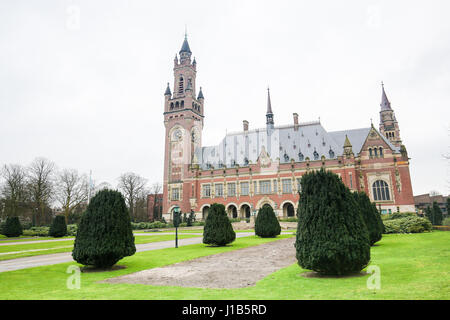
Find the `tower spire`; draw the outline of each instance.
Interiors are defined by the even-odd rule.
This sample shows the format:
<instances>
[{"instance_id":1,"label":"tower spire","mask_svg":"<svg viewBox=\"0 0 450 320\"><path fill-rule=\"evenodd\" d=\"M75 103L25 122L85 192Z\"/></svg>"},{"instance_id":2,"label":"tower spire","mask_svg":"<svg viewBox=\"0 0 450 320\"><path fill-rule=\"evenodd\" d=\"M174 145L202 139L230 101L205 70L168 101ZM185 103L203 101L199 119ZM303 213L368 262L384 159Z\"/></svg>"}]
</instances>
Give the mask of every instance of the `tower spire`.
<instances>
[{"instance_id":1,"label":"tower spire","mask_svg":"<svg viewBox=\"0 0 450 320\"><path fill-rule=\"evenodd\" d=\"M270 91L269 86L267 89L268 93L267 104L266 121L266 124L269 126L273 127L274 123L272 108L271 106Z\"/></svg>"},{"instance_id":2,"label":"tower spire","mask_svg":"<svg viewBox=\"0 0 450 320\"><path fill-rule=\"evenodd\" d=\"M385 92L384 85L383 81L382 83L381 81L382 89L382 98L380 106L382 111L385 110L392 110L391 107L390 103Z\"/></svg>"}]
</instances>

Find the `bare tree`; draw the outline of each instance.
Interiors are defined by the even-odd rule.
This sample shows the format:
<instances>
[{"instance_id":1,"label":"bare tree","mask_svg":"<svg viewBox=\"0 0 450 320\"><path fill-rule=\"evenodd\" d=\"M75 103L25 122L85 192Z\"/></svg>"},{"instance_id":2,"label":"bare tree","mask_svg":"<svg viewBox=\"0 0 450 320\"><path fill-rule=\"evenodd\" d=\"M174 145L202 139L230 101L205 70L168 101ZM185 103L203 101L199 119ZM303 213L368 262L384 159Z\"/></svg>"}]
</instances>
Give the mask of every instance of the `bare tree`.
<instances>
[{"instance_id":1,"label":"bare tree","mask_svg":"<svg viewBox=\"0 0 450 320\"><path fill-rule=\"evenodd\" d=\"M68 219L71 212L78 206L83 202L87 201L88 195L88 186L87 177L84 175L80 175L77 170L71 169L65 169L58 173L57 177L56 188L57 190L56 195L56 199L60 204L64 213L66 219L66 223L68 223Z\"/></svg>"},{"instance_id":2,"label":"bare tree","mask_svg":"<svg viewBox=\"0 0 450 320\"><path fill-rule=\"evenodd\" d=\"M0 175L4 178L5 181L1 189L1 193L4 199L4 211L6 215L11 216L18 216L19 214L26 205L27 195L27 182L26 171L22 166L18 165L4 165L0 171Z\"/></svg>"},{"instance_id":3,"label":"bare tree","mask_svg":"<svg viewBox=\"0 0 450 320\"><path fill-rule=\"evenodd\" d=\"M45 215L46 208L49 208L52 198L52 194L54 187L54 178L53 176L55 168L54 163L44 158L36 158L28 168L28 187L36 225L40 225Z\"/></svg>"},{"instance_id":4,"label":"bare tree","mask_svg":"<svg viewBox=\"0 0 450 320\"><path fill-rule=\"evenodd\" d=\"M119 178L119 182L118 187L123 193L127 203L129 209L130 215L135 222L137 217L135 207L136 201L141 194L144 190L147 182L146 179L134 173L129 172L129 173L122 174Z\"/></svg>"}]
</instances>

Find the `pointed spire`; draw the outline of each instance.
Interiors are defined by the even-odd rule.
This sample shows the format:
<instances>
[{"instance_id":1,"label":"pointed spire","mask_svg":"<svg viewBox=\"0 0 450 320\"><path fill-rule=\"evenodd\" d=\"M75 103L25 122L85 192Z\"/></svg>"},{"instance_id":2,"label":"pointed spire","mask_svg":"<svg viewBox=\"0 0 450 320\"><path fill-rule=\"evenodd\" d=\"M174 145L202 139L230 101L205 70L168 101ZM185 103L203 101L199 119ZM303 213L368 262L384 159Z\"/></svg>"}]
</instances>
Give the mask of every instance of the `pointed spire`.
<instances>
[{"instance_id":1,"label":"pointed spire","mask_svg":"<svg viewBox=\"0 0 450 320\"><path fill-rule=\"evenodd\" d=\"M382 111L385 110L392 110L391 107L390 103L385 92L384 88L384 84L382 81L382 100L380 106Z\"/></svg>"},{"instance_id":2,"label":"pointed spire","mask_svg":"<svg viewBox=\"0 0 450 320\"><path fill-rule=\"evenodd\" d=\"M351 148L352 146L349 140L347 134L345 140L344 144L344 148L349 147Z\"/></svg>"},{"instance_id":3,"label":"pointed spire","mask_svg":"<svg viewBox=\"0 0 450 320\"><path fill-rule=\"evenodd\" d=\"M204 97L202 91L202 87L200 87L200 89L197 99L204 99Z\"/></svg>"},{"instance_id":4,"label":"pointed spire","mask_svg":"<svg viewBox=\"0 0 450 320\"><path fill-rule=\"evenodd\" d=\"M268 94L267 107L266 120L266 124L272 126L272 128L274 124L273 115L271 104L270 94L270 90L271 89L267 88Z\"/></svg>"},{"instance_id":5,"label":"pointed spire","mask_svg":"<svg viewBox=\"0 0 450 320\"><path fill-rule=\"evenodd\" d=\"M185 33L184 43L183 41L182 47L179 53L181 54L183 52L191 53L191 52L187 39L187 33Z\"/></svg>"},{"instance_id":6,"label":"pointed spire","mask_svg":"<svg viewBox=\"0 0 450 320\"><path fill-rule=\"evenodd\" d=\"M168 95L171 96L171 92L169 84L169 83L168 81L166 90L164 94L164 95Z\"/></svg>"},{"instance_id":7,"label":"pointed spire","mask_svg":"<svg viewBox=\"0 0 450 320\"><path fill-rule=\"evenodd\" d=\"M270 91L269 86L267 89L268 93L267 108L267 114L273 114L271 106Z\"/></svg>"}]
</instances>

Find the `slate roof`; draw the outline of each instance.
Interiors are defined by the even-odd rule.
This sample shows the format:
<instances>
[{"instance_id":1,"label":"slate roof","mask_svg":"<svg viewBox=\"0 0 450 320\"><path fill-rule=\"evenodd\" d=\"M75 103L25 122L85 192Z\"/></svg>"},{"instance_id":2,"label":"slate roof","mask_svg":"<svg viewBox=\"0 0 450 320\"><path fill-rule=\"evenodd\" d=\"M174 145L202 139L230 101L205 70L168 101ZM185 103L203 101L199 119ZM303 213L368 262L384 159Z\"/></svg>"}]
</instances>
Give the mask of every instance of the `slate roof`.
<instances>
[{"instance_id":1,"label":"slate roof","mask_svg":"<svg viewBox=\"0 0 450 320\"><path fill-rule=\"evenodd\" d=\"M221 163L231 168L235 163L241 166L247 165L245 159L255 164L263 146L264 146L271 159L275 161L278 157L281 163L288 163L293 159L297 162L306 161L307 156L311 160L320 160L323 155L327 159L334 159L343 154L346 134L351 143L353 152L357 155L360 151L371 129L370 127L350 130L327 132L319 122L301 123L297 131L294 130L294 126L280 126L272 129L264 128L227 134L220 144L216 146L201 147L196 150L196 155L200 165L203 169L207 169L209 163L215 168L219 168ZM398 148L393 146L384 136L380 134L384 141L396 152L400 152Z\"/></svg>"}]
</instances>

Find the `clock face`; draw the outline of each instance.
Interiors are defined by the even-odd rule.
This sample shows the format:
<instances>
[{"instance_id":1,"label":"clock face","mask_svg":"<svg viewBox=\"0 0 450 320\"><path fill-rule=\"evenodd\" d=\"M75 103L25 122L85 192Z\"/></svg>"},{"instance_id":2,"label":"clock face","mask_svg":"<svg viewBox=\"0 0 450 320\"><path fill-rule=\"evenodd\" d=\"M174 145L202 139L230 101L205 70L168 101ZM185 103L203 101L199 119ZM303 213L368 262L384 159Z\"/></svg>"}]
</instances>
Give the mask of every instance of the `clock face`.
<instances>
[{"instance_id":1,"label":"clock face","mask_svg":"<svg viewBox=\"0 0 450 320\"><path fill-rule=\"evenodd\" d=\"M176 129L173 133L172 136L172 140L175 141L179 141L181 140L183 135L181 130L180 129Z\"/></svg>"}]
</instances>

